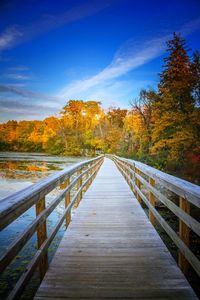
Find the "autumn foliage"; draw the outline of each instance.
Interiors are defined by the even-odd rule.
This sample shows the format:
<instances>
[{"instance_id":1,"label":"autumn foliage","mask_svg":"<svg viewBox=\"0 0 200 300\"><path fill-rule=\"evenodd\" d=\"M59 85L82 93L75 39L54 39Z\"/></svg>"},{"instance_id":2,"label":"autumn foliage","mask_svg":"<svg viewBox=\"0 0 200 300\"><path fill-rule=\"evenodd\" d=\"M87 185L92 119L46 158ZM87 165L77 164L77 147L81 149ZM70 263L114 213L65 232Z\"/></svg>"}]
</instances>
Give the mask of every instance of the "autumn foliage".
<instances>
[{"instance_id":1,"label":"autumn foliage","mask_svg":"<svg viewBox=\"0 0 200 300\"><path fill-rule=\"evenodd\" d=\"M100 102L94 101L69 100L63 108L59 117L49 117L42 121L9 121L4 124L0 124L0 150L29 151L43 151L54 154L71 155L92 155L100 152L109 153L114 153L144 161L164 170L184 170L190 166L190 170L194 171L193 166L197 169L200 162L200 56L197 51L190 57L184 40L178 35L174 33L173 39L167 42L167 56L164 61L157 90L142 90L138 98L132 101L132 106L130 110L115 108L103 110Z\"/></svg>"}]
</instances>

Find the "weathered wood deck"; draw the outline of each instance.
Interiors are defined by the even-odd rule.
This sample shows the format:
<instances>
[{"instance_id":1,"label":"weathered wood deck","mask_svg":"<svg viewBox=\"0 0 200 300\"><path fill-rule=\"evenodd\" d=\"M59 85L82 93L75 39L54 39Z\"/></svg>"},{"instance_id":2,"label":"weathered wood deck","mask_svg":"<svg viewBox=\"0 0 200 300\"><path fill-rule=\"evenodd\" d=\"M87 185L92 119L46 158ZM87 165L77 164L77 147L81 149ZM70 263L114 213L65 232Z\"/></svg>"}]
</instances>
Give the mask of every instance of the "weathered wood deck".
<instances>
[{"instance_id":1,"label":"weathered wood deck","mask_svg":"<svg viewBox=\"0 0 200 300\"><path fill-rule=\"evenodd\" d=\"M35 296L35 300L56 299L151 299L197 299L193 291L150 222L119 171L111 160L106 158L97 176L91 186L85 194L66 232L47 272Z\"/></svg>"}]
</instances>

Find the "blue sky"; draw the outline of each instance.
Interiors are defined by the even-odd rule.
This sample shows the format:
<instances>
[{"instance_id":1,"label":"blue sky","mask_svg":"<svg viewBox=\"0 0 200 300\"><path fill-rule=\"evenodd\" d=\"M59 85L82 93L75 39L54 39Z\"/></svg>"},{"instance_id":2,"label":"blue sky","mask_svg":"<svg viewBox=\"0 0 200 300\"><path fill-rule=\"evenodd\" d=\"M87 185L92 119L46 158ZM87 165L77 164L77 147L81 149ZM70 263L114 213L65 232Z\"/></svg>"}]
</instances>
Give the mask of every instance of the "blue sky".
<instances>
[{"instance_id":1,"label":"blue sky","mask_svg":"<svg viewBox=\"0 0 200 300\"><path fill-rule=\"evenodd\" d=\"M180 32L186 39L188 46L193 50L200 50L200 0L139 0L62 0L58 1L44 0L0 0L0 7L0 119L1 123L10 119L43 119L48 116L57 114L69 99L97 100L102 102L104 109L111 106L120 107L130 107L130 101L136 98L141 88L155 88L159 78L158 74L163 64L163 59L166 55L166 41L171 38L173 31Z\"/></svg>"}]
</instances>

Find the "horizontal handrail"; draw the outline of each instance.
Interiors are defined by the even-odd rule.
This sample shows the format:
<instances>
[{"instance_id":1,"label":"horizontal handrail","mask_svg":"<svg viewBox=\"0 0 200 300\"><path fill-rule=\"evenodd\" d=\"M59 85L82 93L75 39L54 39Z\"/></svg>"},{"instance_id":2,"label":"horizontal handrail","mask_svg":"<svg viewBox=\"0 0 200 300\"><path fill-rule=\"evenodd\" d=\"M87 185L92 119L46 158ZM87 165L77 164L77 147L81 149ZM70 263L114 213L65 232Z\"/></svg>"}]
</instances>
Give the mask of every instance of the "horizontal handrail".
<instances>
[{"instance_id":1,"label":"horizontal handrail","mask_svg":"<svg viewBox=\"0 0 200 300\"><path fill-rule=\"evenodd\" d=\"M179 249L179 265L186 274L187 266L186 258L200 277L200 262L196 256L192 252L189 248L189 228L195 232L196 234L200 236L200 223L189 214L189 203L196 203L198 208L200 201L200 187L186 181L164 173L141 163L115 156L109 156L116 164L118 168L129 184L136 195L139 202L143 201L149 209L149 216L153 226L155 223L154 217L167 233ZM177 216L179 220L179 235L175 232L159 213L156 207L155 199L161 202ZM155 183L160 183L167 189L174 192L179 198L180 206L178 206L157 188ZM149 196L148 198L143 191L142 186L146 187L146 192ZM195 187L195 192L191 192L192 187ZM180 190L182 185L184 190ZM194 199L194 194L195 196L195 202ZM148 178L148 182L146 178Z\"/></svg>"},{"instance_id":2,"label":"horizontal handrail","mask_svg":"<svg viewBox=\"0 0 200 300\"><path fill-rule=\"evenodd\" d=\"M142 176L136 173L132 170L131 171L127 165L123 166L137 179L150 191L154 194L154 196L158 199L169 209L179 218L183 220L196 234L200 236L200 223L186 213L175 204L169 199L160 192L154 187L149 184ZM122 168L121 171L123 171ZM135 186L136 188L138 187L136 186Z\"/></svg>"},{"instance_id":3,"label":"horizontal handrail","mask_svg":"<svg viewBox=\"0 0 200 300\"><path fill-rule=\"evenodd\" d=\"M157 181L158 181L163 184L163 186L181 197L182 197L196 206L200 208L200 186L196 185L185 180L181 179L177 177L163 172L145 164L134 160L128 159L123 158L115 156L117 159L127 163L140 170L141 172Z\"/></svg>"},{"instance_id":4,"label":"horizontal handrail","mask_svg":"<svg viewBox=\"0 0 200 300\"><path fill-rule=\"evenodd\" d=\"M59 171L52 175L51 175L44 179L37 182L26 188L14 193L11 195L5 198L0 201L0 230L1 230L8 225L20 215L32 206L40 199L50 192L64 180L69 177L74 173L88 164L93 162L99 159L98 157L92 159L81 162L71 166L62 171Z\"/></svg>"},{"instance_id":5,"label":"horizontal handrail","mask_svg":"<svg viewBox=\"0 0 200 300\"><path fill-rule=\"evenodd\" d=\"M0 272L4 271L6 267L10 264L19 252L26 244L34 233L37 232L38 240L38 249L36 253L17 282L14 288L8 297L8 299L16 299L16 297L20 296L33 274L37 266L39 265L41 278L42 279L48 267L47 251L52 241L65 219L67 227L71 219L70 214L72 207L79 204L83 193L89 186L94 178L103 161L103 156L99 156L99 157L79 163L65 170L48 177L44 180L31 186L31 192L27 188L10 196L18 210L14 217L10 215L13 210L11 206L12 201L10 201L6 208L1 210L1 219L3 223L3 227L7 226L31 206L35 205L37 214L35 219L30 224L8 247L6 251L0 258ZM46 233L46 222L47 218L63 199L65 199L65 208L61 217L48 237ZM45 196L57 186L61 186L62 190L58 196L45 208ZM77 185L77 191L71 200L70 198L70 191ZM9 196L2 201L9 200ZM16 199L18 199L18 203L16 203ZM20 204L22 205L22 209L20 208Z\"/></svg>"}]
</instances>

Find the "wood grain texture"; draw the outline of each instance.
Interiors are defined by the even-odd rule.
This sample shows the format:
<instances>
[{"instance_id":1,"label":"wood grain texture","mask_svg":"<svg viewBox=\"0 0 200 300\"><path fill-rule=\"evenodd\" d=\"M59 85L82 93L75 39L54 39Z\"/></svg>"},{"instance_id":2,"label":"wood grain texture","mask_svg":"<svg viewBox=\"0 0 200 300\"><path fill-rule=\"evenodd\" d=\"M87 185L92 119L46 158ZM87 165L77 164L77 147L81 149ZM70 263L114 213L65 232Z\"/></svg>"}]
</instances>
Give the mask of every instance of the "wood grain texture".
<instances>
[{"instance_id":1,"label":"wood grain texture","mask_svg":"<svg viewBox=\"0 0 200 300\"><path fill-rule=\"evenodd\" d=\"M103 164L92 184L85 194L65 234L50 266L35 296L35 300L56 299L155 299L198 299L178 267L134 196L125 180L111 160L105 159Z\"/></svg>"}]
</instances>

